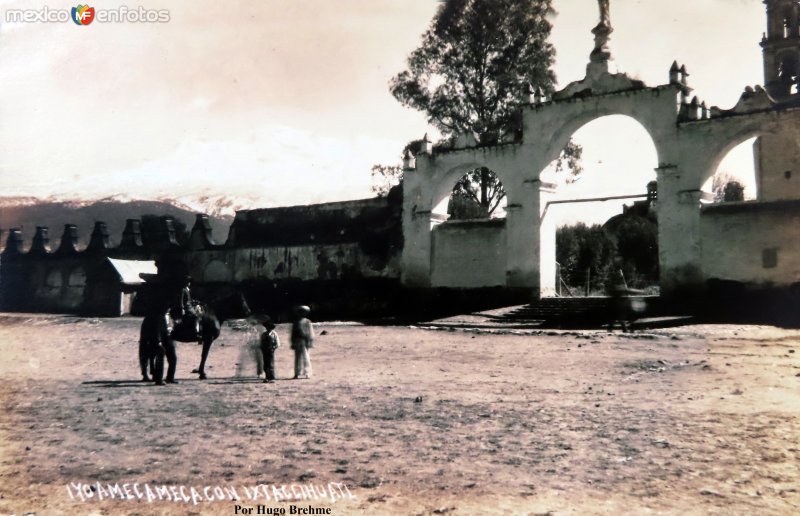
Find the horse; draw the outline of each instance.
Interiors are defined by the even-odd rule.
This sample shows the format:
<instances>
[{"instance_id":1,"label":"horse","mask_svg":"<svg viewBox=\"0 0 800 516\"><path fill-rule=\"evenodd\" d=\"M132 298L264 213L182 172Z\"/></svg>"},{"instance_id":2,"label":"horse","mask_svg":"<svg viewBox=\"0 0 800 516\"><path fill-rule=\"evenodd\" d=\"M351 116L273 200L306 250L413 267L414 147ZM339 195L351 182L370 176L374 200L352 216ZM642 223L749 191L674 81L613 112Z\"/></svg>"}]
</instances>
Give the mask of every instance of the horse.
<instances>
[{"instance_id":1,"label":"horse","mask_svg":"<svg viewBox=\"0 0 800 516\"><path fill-rule=\"evenodd\" d=\"M166 316L169 310L163 303L147 312L142 322L140 338L140 363L144 380L148 379L146 372L149 364L156 383L160 383L163 372L163 361L165 357L168 363L167 382L173 383L177 359L174 350L174 341L183 342L196 342L202 346L200 365L191 372L199 374L199 379L203 380L207 378L205 367L209 352L214 341L220 336L222 323L231 318L251 315L251 311L244 296L240 291L215 300L210 303L194 302L199 323L197 332L193 321L185 318L170 328Z\"/></svg>"}]
</instances>

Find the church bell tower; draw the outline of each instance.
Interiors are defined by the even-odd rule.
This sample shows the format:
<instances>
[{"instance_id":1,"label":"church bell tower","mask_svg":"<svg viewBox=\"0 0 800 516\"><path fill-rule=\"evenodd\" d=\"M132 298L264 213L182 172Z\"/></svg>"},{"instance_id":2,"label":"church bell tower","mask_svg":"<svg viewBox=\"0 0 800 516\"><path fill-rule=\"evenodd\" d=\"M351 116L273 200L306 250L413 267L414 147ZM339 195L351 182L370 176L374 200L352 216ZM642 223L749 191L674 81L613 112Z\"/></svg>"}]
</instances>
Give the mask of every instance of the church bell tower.
<instances>
[{"instance_id":1,"label":"church bell tower","mask_svg":"<svg viewBox=\"0 0 800 516\"><path fill-rule=\"evenodd\" d=\"M765 88L772 98L779 102L791 99L800 98L800 0L765 0L767 15L767 31L764 35L761 44L763 51Z\"/></svg>"}]
</instances>

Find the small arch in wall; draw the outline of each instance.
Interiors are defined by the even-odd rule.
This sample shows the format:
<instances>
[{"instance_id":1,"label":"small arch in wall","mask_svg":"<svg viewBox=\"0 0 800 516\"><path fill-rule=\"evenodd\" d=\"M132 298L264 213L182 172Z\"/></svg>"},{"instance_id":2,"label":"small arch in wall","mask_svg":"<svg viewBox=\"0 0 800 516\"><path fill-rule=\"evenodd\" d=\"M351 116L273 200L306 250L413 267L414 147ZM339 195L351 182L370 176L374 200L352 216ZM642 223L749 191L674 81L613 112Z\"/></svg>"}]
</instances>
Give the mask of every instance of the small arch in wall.
<instances>
[{"instance_id":1,"label":"small arch in wall","mask_svg":"<svg viewBox=\"0 0 800 516\"><path fill-rule=\"evenodd\" d=\"M448 220L481 220L505 218L507 201L505 187L497 174L486 167L480 167L464 173L456 182L447 201L447 210ZM486 205L483 204L483 189L486 189Z\"/></svg>"},{"instance_id":2,"label":"small arch in wall","mask_svg":"<svg viewBox=\"0 0 800 516\"><path fill-rule=\"evenodd\" d=\"M81 288L85 287L87 279L86 278L86 270L82 267L76 267L70 271L67 282L67 286L71 288Z\"/></svg>"},{"instance_id":3,"label":"small arch in wall","mask_svg":"<svg viewBox=\"0 0 800 516\"><path fill-rule=\"evenodd\" d=\"M713 173L702 186L703 196L702 202L706 203L729 202L736 200L741 200L745 201L758 199L758 181L755 164L756 160L754 148L757 144L757 136L751 136L743 141L736 141L730 144L717 160L716 167L712 167ZM739 188L734 188L733 182L738 183L745 188L740 199L736 192ZM726 198L726 187L728 192L728 202Z\"/></svg>"},{"instance_id":4,"label":"small arch in wall","mask_svg":"<svg viewBox=\"0 0 800 516\"><path fill-rule=\"evenodd\" d=\"M53 269L47 272L45 279L45 287L50 288L56 288L60 289L63 285L63 279L61 271L57 269Z\"/></svg>"},{"instance_id":5,"label":"small arch in wall","mask_svg":"<svg viewBox=\"0 0 800 516\"><path fill-rule=\"evenodd\" d=\"M459 180L466 174L482 167L487 167L494 172L502 183L508 184L506 175L506 171L498 167L492 167L490 163L483 163L479 161L466 160L463 162L450 168L442 174L437 174L436 178L427 187L431 193L431 213L437 223L447 220L447 206L454 187ZM423 207L420 209L427 209Z\"/></svg>"},{"instance_id":6,"label":"small arch in wall","mask_svg":"<svg viewBox=\"0 0 800 516\"><path fill-rule=\"evenodd\" d=\"M79 307L84 300L84 296L87 280L86 275L86 271L82 266L77 266L69 271L67 278L66 288L63 293L62 303L64 309L75 309Z\"/></svg>"},{"instance_id":7,"label":"small arch in wall","mask_svg":"<svg viewBox=\"0 0 800 516\"><path fill-rule=\"evenodd\" d=\"M41 295L46 298L58 298L61 294L63 283L63 278L62 271L56 268L50 270L46 273L43 286L41 290Z\"/></svg>"},{"instance_id":8,"label":"small arch in wall","mask_svg":"<svg viewBox=\"0 0 800 516\"><path fill-rule=\"evenodd\" d=\"M466 288L492 287L506 285L506 277L505 189L502 179L502 173L477 164L470 163L450 169L445 175L437 194L433 199L434 206L431 212L431 285L437 287ZM490 213L473 202L480 197L478 184L481 179L490 180L495 196ZM474 188L471 205L456 206L453 198L469 198L467 188Z\"/></svg>"}]
</instances>

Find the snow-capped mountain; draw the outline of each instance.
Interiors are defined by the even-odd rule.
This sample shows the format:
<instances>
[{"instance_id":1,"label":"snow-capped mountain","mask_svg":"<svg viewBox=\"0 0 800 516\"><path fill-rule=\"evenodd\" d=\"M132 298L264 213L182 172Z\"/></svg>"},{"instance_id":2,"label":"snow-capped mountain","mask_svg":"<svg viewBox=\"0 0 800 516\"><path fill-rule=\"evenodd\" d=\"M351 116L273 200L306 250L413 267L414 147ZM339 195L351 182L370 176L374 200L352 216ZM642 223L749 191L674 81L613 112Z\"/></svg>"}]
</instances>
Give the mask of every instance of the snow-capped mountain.
<instances>
[{"instance_id":1,"label":"snow-capped mountain","mask_svg":"<svg viewBox=\"0 0 800 516\"><path fill-rule=\"evenodd\" d=\"M233 219L234 203L228 199L217 204L210 199L205 203L191 199L183 200L172 199L144 200L133 199L123 194L91 200L77 199L40 198L29 196L0 197L0 237L7 238L9 228L20 228L26 246L30 242L37 226L48 227L52 246L56 248L65 224L77 224L80 243L88 243L89 237L96 221L106 222L113 243L119 243L127 218L141 219L144 215L169 216L174 217L178 226L183 226L189 229L193 226L197 212L209 215L214 238L218 242L224 242L227 238L229 226Z\"/></svg>"}]
</instances>

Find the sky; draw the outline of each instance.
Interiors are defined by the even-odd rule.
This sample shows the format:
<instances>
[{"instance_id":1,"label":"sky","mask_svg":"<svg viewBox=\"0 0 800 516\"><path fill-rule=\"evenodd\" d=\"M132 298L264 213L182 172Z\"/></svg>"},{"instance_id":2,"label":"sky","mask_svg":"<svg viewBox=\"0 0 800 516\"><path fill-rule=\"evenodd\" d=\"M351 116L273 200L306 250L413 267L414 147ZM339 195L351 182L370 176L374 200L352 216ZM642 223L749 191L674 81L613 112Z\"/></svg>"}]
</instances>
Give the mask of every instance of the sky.
<instances>
[{"instance_id":1,"label":"sky","mask_svg":"<svg viewBox=\"0 0 800 516\"><path fill-rule=\"evenodd\" d=\"M204 0L144 0L134 3L108 1L94 5L98 10L125 7L168 11L169 21L161 23L101 23L79 26L71 21L47 23L6 23L8 9L68 9L75 6L58 0L0 2L0 195L56 196L71 199L124 195L134 198L226 196L249 208L294 205L369 197L372 164L398 164L404 144L430 131L423 114L401 106L387 91L390 78L404 69L406 56L417 46L438 5L437 0L280 0L211 2ZM653 86L666 83L673 59L687 66L695 93L709 105L732 108L745 86L763 83L760 38L766 24L762 0L611 0L611 18L614 29L609 46L618 69ZM561 198L640 193L654 176L655 154L648 134L632 120L613 116L585 126L574 136L584 147L584 175L576 184L562 187ZM593 43L590 30L598 20L597 3L590 0L555 0L552 39L557 52L555 69L560 87L583 77ZM592 205L558 207L560 220L605 218L608 207ZM738 148L721 166L734 174L752 174L752 151Z\"/></svg>"}]
</instances>

